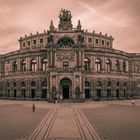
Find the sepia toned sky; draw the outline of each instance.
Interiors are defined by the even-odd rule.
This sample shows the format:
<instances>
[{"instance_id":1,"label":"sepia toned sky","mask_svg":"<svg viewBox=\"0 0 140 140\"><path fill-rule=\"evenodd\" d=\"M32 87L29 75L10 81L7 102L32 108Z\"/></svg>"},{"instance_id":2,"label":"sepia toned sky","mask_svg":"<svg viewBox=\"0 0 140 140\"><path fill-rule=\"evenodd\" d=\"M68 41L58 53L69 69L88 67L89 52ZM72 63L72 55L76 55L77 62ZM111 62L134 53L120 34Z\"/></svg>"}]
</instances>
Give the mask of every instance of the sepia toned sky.
<instances>
[{"instance_id":1,"label":"sepia toned sky","mask_svg":"<svg viewBox=\"0 0 140 140\"><path fill-rule=\"evenodd\" d=\"M114 41L114 48L125 51L130 52L140 52L140 0L0 0L0 54L2 54L19 49L19 45L18 40L21 36L28 35L31 33L35 34L37 31L42 32L49 29L50 21L53 20L56 28L59 21L58 15L61 8L69 9L72 13L73 18L72 19L74 26L77 26L77 22L80 18L83 29L88 29L89 32L92 32L94 29L97 33L102 32L102 35L106 33L113 36L115 40Z\"/></svg>"}]
</instances>

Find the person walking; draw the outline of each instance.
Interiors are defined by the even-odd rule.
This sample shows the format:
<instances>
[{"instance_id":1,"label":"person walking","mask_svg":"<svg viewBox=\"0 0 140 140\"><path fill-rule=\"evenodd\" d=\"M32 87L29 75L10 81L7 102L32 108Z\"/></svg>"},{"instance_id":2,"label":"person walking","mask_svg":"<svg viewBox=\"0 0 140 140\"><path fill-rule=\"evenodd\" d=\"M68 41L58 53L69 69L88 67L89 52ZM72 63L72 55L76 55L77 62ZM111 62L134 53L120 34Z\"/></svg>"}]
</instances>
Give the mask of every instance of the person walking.
<instances>
[{"instance_id":1,"label":"person walking","mask_svg":"<svg viewBox=\"0 0 140 140\"><path fill-rule=\"evenodd\" d=\"M134 107L135 103L134 96L133 98L132 96L131 103Z\"/></svg>"},{"instance_id":2,"label":"person walking","mask_svg":"<svg viewBox=\"0 0 140 140\"><path fill-rule=\"evenodd\" d=\"M32 108L32 112L35 112L35 104L33 102Z\"/></svg>"},{"instance_id":3,"label":"person walking","mask_svg":"<svg viewBox=\"0 0 140 140\"><path fill-rule=\"evenodd\" d=\"M63 97L61 93L60 95L60 101L62 102L63 101Z\"/></svg>"}]
</instances>

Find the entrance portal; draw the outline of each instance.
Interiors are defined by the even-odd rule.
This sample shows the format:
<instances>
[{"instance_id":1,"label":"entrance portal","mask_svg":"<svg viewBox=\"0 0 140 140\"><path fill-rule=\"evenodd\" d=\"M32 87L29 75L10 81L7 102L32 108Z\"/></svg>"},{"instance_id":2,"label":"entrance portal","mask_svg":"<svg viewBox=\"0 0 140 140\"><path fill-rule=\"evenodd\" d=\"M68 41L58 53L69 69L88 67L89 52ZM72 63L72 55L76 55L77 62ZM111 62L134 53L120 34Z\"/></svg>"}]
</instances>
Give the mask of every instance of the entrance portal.
<instances>
[{"instance_id":1,"label":"entrance portal","mask_svg":"<svg viewBox=\"0 0 140 140\"><path fill-rule=\"evenodd\" d=\"M69 99L69 86L65 85L63 87L63 98L65 99Z\"/></svg>"},{"instance_id":2,"label":"entrance portal","mask_svg":"<svg viewBox=\"0 0 140 140\"><path fill-rule=\"evenodd\" d=\"M60 88L63 98L63 99L67 99L71 98L71 93L72 83L70 79L66 78L65 78L61 80L60 83Z\"/></svg>"},{"instance_id":3,"label":"entrance portal","mask_svg":"<svg viewBox=\"0 0 140 140\"><path fill-rule=\"evenodd\" d=\"M31 92L31 98L35 98L35 89L32 89Z\"/></svg>"}]
</instances>

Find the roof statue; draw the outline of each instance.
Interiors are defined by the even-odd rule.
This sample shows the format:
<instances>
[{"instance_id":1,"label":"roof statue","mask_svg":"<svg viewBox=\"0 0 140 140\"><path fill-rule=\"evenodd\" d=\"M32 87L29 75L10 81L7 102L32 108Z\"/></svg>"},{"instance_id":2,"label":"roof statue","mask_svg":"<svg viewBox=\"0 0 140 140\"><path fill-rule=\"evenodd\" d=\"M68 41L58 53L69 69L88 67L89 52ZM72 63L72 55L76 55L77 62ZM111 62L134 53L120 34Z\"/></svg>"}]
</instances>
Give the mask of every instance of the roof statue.
<instances>
[{"instance_id":1,"label":"roof statue","mask_svg":"<svg viewBox=\"0 0 140 140\"><path fill-rule=\"evenodd\" d=\"M61 9L61 10L58 17L60 18L60 22L65 21L71 21L72 16L70 11L69 11L65 9Z\"/></svg>"}]
</instances>

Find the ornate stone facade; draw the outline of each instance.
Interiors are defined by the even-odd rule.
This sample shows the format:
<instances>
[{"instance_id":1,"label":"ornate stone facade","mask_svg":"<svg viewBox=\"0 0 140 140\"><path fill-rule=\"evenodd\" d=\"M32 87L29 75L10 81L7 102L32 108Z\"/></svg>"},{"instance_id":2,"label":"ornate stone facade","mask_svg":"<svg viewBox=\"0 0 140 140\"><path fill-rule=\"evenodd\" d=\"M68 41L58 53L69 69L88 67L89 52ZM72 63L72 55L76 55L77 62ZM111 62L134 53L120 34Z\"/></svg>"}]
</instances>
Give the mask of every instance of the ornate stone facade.
<instances>
[{"instance_id":1,"label":"ornate stone facade","mask_svg":"<svg viewBox=\"0 0 140 140\"><path fill-rule=\"evenodd\" d=\"M79 20L76 28L73 28L71 17L72 19L71 13L67 10L62 9L59 15L60 21L58 27L59 28L55 28L52 20L50 26L50 30L46 31L43 33L38 33L34 35L30 34L29 36L21 37L19 40L20 46L19 50L2 55L0 55L0 96L4 98L28 98L51 99L57 96L62 95L64 99L95 98L125 98L129 97L133 95L138 96L140 95L140 54L136 53L129 53L119 50L113 49L113 37L106 34L104 35L101 33L90 32L82 30L82 26Z\"/></svg>"}]
</instances>

